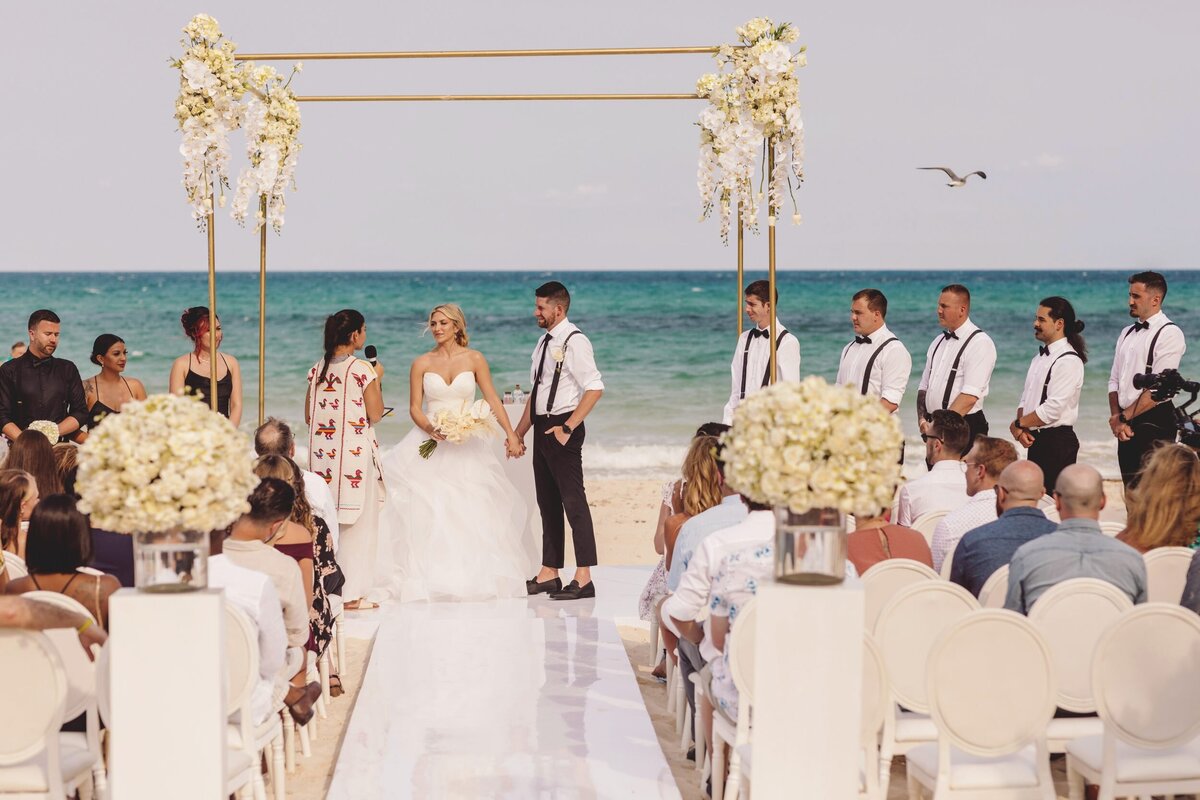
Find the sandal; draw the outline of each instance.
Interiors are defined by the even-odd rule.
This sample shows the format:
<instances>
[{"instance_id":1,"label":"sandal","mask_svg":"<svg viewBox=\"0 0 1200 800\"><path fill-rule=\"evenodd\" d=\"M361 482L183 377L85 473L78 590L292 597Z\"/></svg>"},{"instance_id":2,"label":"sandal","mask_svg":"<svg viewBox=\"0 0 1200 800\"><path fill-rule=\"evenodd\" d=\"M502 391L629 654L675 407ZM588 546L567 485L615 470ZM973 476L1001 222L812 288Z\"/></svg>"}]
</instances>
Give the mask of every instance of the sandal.
<instances>
[{"instance_id":1,"label":"sandal","mask_svg":"<svg viewBox=\"0 0 1200 800\"><path fill-rule=\"evenodd\" d=\"M338 697L344 694L344 689L338 675L329 675L329 691L331 697Z\"/></svg>"},{"instance_id":2,"label":"sandal","mask_svg":"<svg viewBox=\"0 0 1200 800\"><path fill-rule=\"evenodd\" d=\"M344 604L344 610L359 611L374 610L379 608L379 604L365 599L358 599Z\"/></svg>"}]
</instances>

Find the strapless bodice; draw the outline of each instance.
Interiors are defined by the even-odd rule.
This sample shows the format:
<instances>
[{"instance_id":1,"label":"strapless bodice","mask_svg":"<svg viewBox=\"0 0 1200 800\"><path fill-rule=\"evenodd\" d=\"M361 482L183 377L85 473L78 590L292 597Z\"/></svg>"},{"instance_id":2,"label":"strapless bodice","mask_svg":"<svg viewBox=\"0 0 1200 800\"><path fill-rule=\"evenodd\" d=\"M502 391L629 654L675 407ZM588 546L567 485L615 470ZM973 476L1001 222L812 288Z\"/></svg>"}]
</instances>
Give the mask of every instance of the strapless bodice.
<instances>
[{"instance_id":1,"label":"strapless bodice","mask_svg":"<svg viewBox=\"0 0 1200 800\"><path fill-rule=\"evenodd\" d=\"M427 413L432 413L442 409L449 409L457 412L470 405L475 399L476 382L473 372L465 371L456 375L448 384L440 374L432 372L426 372L423 377L423 382Z\"/></svg>"}]
</instances>

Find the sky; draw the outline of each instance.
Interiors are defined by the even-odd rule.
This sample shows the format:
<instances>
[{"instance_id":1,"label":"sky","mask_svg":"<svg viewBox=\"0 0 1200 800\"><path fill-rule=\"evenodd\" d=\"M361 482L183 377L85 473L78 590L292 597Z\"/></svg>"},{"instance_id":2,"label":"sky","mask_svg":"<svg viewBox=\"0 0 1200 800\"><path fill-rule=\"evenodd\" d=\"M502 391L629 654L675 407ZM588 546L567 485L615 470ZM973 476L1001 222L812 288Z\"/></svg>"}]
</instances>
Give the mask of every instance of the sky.
<instances>
[{"instance_id":1,"label":"sky","mask_svg":"<svg viewBox=\"0 0 1200 800\"><path fill-rule=\"evenodd\" d=\"M806 183L797 195L805 223L778 231L779 266L786 269L1185 269L1200 266L1199 62L1193 57L1200 5L1192 0L1005 0L751 2L398 2L391 0L283 3L63 0L5 5L6 45L0 49L0 138L5 191L0 192L0 270L205 270L207 250L185 203L173 110L178 78L166 60L180 51L181 26L197 11L212 14L243 52L716 45L733 41L737 25L756 15L797 24L810 62L799 74L807 140ZM700 101L643 102L328 104L303 105L302 154L282 236L269 235L271 269L729 269L736 251L721 244L716 219L698 223L701 205L695 185ZM294 84L301 94L578 92L689 92L714 63L704 55L672 56L308 63ZM225 216L216 223L219 270L257 269L257 237ZM989 180L952 190L926 164L986 170ZM747 238L747 263L766 267L766 235ZM241 134L234 135L235 168L244 162Z\"/></svg>"}]
</instances>

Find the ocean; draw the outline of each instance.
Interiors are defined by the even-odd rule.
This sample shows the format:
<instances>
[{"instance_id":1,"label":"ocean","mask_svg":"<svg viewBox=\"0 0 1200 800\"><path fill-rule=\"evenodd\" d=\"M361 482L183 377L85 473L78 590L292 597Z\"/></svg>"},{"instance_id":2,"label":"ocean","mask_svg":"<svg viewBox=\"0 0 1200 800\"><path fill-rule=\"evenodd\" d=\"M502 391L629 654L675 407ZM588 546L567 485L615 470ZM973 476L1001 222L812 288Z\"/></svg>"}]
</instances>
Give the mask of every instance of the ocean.
<instances>
[{"instance_id":1,"label":"ocean","mask_svg":"<svg viewBox=\"0 0 1200 800\"><path fill-rule=\"evenodd\" d=\"M268 277L266 410L302 427L306 372L321 355L324 316L344 307L358 308L367 318L369 342L375 345L385 366L384 399L398 410L378 427L383 447L398 441L411 425L407 415L407 371L412 359L432 345L421 329L429 309L440 302L458 302L467 315L471 343L489 358L498 388L528 387L529 355L540 333L532 317L534 287L551 278L562 280L572 290L572 319L591 337L607 391L589 420L584 464L593 475L640 477L675 473L690 433L702 422L719 419L730 389L729 365L736 338L737 278L733 271L449 272L359 272L337 269L326 272L275 272ZM935 309L939 288L954 279L972 289L972 319L995 339L999 357L985 405L995 434L1005 436L1036 344L1031 329L1038 300L1053 293L1069 298L1085 323L1089 354L1080 420L1081 458L1116 476L1115 444L1107 429L1107 380L1117 334L1128 323L1126 271L989 271L956 273L907 271L780 271L780 318L801 341L801 373L835 378L840 349L852 335L848 316L851 294L864 287L879 287L889 299L888 324L914 355L914 373L900 411L912 464L922 455L912 410L926 346L938 330ZM64 321L59 356L75 361L85 378L96 371L87 360L94 337L107 331L123 336L131 353L126 374L143 380L150 392L166 390L170 361L190 348L178 322L183 308L208 302L205 273L0 273L0 330L10 343L25 339L26 316L39 306L54 309ZM257 404L257 274L234 272L218 274L218 309L226 336L221 350L241 359L244 378L244 430L253 429ZM1166 313L1193 337L1200 334L1200 272L1170 272ZM1186 378L1200 379L1200 346L1192 345L1181 367Z\"/></svg>"}]
</instances>

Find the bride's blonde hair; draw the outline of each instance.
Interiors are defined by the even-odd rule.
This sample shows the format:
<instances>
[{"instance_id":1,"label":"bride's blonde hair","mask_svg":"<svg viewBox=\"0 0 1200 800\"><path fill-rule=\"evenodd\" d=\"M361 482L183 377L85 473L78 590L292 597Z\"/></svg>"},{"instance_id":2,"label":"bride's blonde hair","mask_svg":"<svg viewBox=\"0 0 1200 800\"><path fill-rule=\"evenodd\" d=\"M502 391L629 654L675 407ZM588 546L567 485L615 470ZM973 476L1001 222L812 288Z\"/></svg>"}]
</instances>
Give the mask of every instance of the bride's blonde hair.
<instances>
[{"instance_id":1,"label":"bride's blonde hair","mask_svg":"<svg viewBox=\"0 0 1200 800\"><path fill-rule=\"evenodd\" d=\"M451 303L437 305L429 313L430 320L433 314L440 312L450 320L455 326L455 341L460 345L464 347L468 346L469 338L467 332L467 325L464 313L459 305Z\"/></svg>"}]
</instances>

